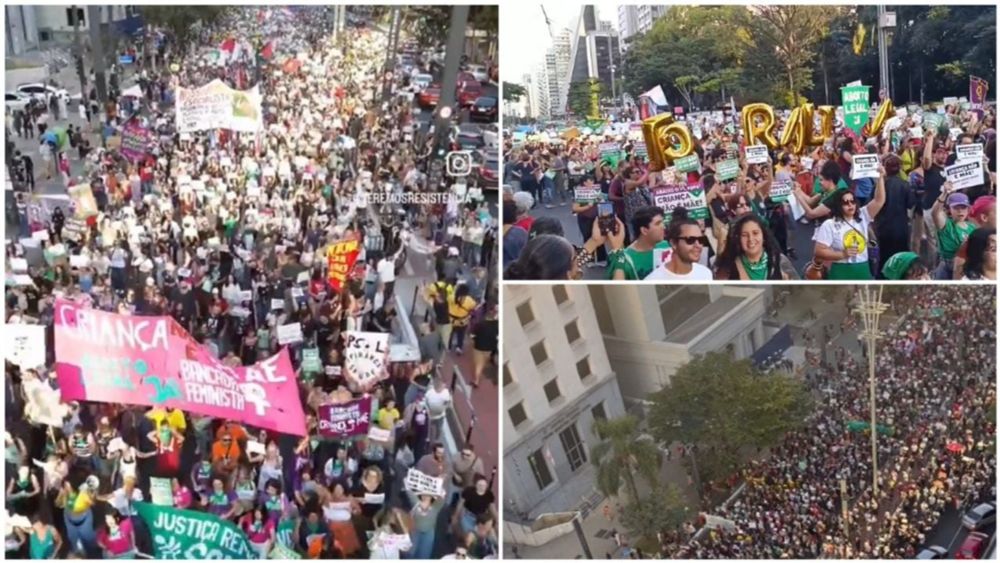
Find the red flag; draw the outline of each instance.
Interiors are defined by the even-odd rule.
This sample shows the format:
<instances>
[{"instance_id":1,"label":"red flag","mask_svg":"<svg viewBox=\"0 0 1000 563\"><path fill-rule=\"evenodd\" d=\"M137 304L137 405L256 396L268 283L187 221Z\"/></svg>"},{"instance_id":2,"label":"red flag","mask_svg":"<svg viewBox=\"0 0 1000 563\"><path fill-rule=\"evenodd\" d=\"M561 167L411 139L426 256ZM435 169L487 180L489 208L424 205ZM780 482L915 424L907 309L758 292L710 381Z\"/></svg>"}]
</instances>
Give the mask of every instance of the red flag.
<instances>
[{"instance_id":1,"label":"red flag","mask_svg":"<svg viewBox=\"0 0 1000 563\"><path fill-rule=\"evenodd\" d=\"M220 49L230 54L234 51L236 43L234 37L230 37L224 40L220 46Z\"/></svg>"},{"instance_id":2,"label":"red flag","mask_svg":"<svg viewBox=\"0 0 1000 563\"><path fill-rule=\"evenodd\" d=\"M260 55L263 59L268 60L272 58L274 53L273 50L273 41L269 41L262 49Z\"/></svg>"}]
</instances>

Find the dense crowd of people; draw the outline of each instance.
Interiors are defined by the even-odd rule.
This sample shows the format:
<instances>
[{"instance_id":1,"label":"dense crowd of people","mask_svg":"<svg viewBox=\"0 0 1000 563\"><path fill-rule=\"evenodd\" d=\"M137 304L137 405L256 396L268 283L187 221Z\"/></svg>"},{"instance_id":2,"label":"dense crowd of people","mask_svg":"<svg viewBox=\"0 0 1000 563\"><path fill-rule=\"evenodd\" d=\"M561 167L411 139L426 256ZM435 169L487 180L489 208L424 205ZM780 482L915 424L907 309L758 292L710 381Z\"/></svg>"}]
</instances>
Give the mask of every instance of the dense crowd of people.
<instances>
[{"instance_id":1,"label":"dense crowd of people","mask_svg":"<svg viewBox=\"0 0 1000 563\"><path fill-rule=\"evenodd\" d=\"M443 204L383 204L371 194L435 192L452 188L428 181L435 139L419 128L408 96L381 97L386 34L361 25L333 33L324 8L230 10L219 24L192 32L198 46L176 44L168 33L160 65L141 67L138 96L119 92L94 119L101 119L106 141L137 125L151 131L138 159L129 159L120 149L99 147L71 155L67 144L42 142L56 159L80 159L86 170L81 176L62 175L65 186L89 186L95 203L92 213L82 199L65 208L31 207L34 172L26 171L18 242L7 245L6 322L46 326L44 365L6 364L6 462L8 514L20 520L7 534L7 557L130 558L157 550L133 503L152 499L151 478L170 478L173 507L210 513L238 525L259 556L326 558L486 558L498 555L494 485L472 443L448 452L446 418L453 397L438 371L446 351L471 348L477 367L469 382L476 385L497 350L494 220L485 201L449 199ZM56 387L53 308L57 299L121 315L167 315L229 368L250 365L279 352L278 328L299 322L302 337L289 345L307 421L307 436L281 434L242 423L173 410L157 413L145 406L73 401L61 425L32 424L33 389ZM426 259L437 281L424 297L428 312L413 343L420 357L391 362L374 388L358 389L342 374L346 331L389 333L392 345L408 342L395 286L405 262ZM240 91L260 85L264 130L246 134L220 129L179 133L173 110L177 87L196 88L217 79ZM371 424L385 431L380 439L364 436L336 441L320 435L319 408L371 397ZM334 242L359 241L357 260L339 287L331 283L326 251ZM443 495L414 494L403 482L411 468L444 483ZM397 70L390 78L393 95L405 91L410 76Z\"/></svg>"},{"instance_id":2,"label":"dense crowd of people","mask_svg":"<svg viewBox=\"0 0 1000 563\"><path fill-rule=\"evenodd\" d=\"M679 123L693 132L693 152L660 171L652 171L648 152L658 150L645 143L638 123L610 123L595 131L579 127L543 130L534 134L504 132L506 205L504 214L504 269L513 265L509 279L563 279L583 276L587 268L604 269L606 279L766 280L809 279L995 279L995 193L996 147L995 110L989 107L982 116L953 104L933 109L899 110L908 114L876 136L857 135L838 116L832 137L823 144L796 150L791 144L767 150L767 162L747 163L747 135L734 117L718 112L678 116ZM957 188L947 178L945 169L958 161L957 146L980 145L983 168L982 182ZM556 237L533 241L532 225L541 206L574 216L580 233L545 233ZM704 192L704 202L696 214L695 203L674 204L683 186ZM878 155L878 174L855 171L855 156ZM811 236L811 256L797 256L796 241ZM940 125L919 128L938 116ZM890 260L898 255L895 267L886 268ZM657 197L663 187L671 197ZM778 132L784 120L776 114ZM609 217L603 227L598 215Z\"/></svg>"},{"instance_id":3,"label":"dense crowd of people","mask_svg":"<svg viewBox=\"0 0 1000 563\"><path fill-rule=\"evenodd\" d=\"M843 352L809 373L807 380L817 397L816 409L800 430L790 433L765 459L751 463L739 474L747 485L740 496L712 513L732 521L732 527L714 528L673 555L678 558L819 558L911 559L926 545L946 508L964 509L995 498L996 467L995 388L996 307L992 287L936 288L921 287L901 291L891 302L893 313L902 316L881 338L876 359L879 495L873 495L867 360ZM841 479L846 483L849 512L846 527L841 515Z\"/></svg>"}]
</instances>

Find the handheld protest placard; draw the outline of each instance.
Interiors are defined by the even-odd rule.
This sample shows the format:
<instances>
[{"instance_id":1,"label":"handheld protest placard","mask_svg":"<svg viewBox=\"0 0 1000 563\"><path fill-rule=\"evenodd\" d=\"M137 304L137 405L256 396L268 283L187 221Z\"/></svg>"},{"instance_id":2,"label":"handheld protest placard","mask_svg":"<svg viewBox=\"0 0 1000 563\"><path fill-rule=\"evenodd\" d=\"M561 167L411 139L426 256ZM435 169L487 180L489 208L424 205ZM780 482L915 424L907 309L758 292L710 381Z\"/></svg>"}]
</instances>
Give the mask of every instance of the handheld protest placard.
<instances>
[{"instance_id":1,"label":"handheld protest placard","mask_svg":"<svg viewBox=\"0 0 1000 563\"><path fill-rule=\"evenodd\" d=\"M658 172L672 164L674 160L690 155L694 149L693 140L690 131L686 125L675 122L672 114L662 114L647 119L642 122L642 131L645 144L647 148L650 167L650 171Z\"/></svg>"}]
</instances>

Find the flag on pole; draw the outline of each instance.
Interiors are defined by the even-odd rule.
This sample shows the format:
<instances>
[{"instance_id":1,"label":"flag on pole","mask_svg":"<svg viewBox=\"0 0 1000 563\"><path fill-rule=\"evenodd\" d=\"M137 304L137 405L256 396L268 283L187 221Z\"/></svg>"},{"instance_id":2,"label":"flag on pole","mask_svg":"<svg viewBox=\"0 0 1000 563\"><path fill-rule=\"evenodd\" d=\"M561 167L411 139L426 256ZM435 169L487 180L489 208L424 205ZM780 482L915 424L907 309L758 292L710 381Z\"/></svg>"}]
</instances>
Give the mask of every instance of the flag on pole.
<instances>
[{"instance_id":1,"label":"flag on pole","mask_svg":"<svg viewBox=\"0 0 1000 563\"><path fill-rule=\"evenodd\" d=\"M274 53L274 48L273 41L270 41L265 44L260 53L261 58L266 59L264 60L269 60L273 57Z\"/></svg>"}]
</instances>

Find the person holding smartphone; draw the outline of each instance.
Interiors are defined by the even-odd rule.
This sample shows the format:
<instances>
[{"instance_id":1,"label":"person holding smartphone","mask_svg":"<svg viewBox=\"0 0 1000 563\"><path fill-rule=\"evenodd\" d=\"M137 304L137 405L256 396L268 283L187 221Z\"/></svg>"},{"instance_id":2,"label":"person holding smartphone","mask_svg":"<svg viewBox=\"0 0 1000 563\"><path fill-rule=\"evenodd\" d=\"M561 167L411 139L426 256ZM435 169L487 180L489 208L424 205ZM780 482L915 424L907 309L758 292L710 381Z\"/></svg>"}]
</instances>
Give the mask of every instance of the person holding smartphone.
<instances>
[{"instance_id":1,"label":"person holding smartphone","mask_svg":"<svg viewBox=\"0 0 1000 563\"><path fill-rule=\"evenodd\" d=\"M572 211L576 216L582 240L587 241L593 230L594 224L598 219L602 208L605 213L610 213L612 225L615 225L613 204L606 202L603 194L599 194L600 199L594 200L584 200L577 198L575 193ZM596 261L592 263L592 267L605 267L607 262L607 251L602 244L596 250L595 255ZM581 191L599 189L592 176L587 175L578 187ZM604 231L606 237L608 228Z\"/></svg>"}]
</instances>

